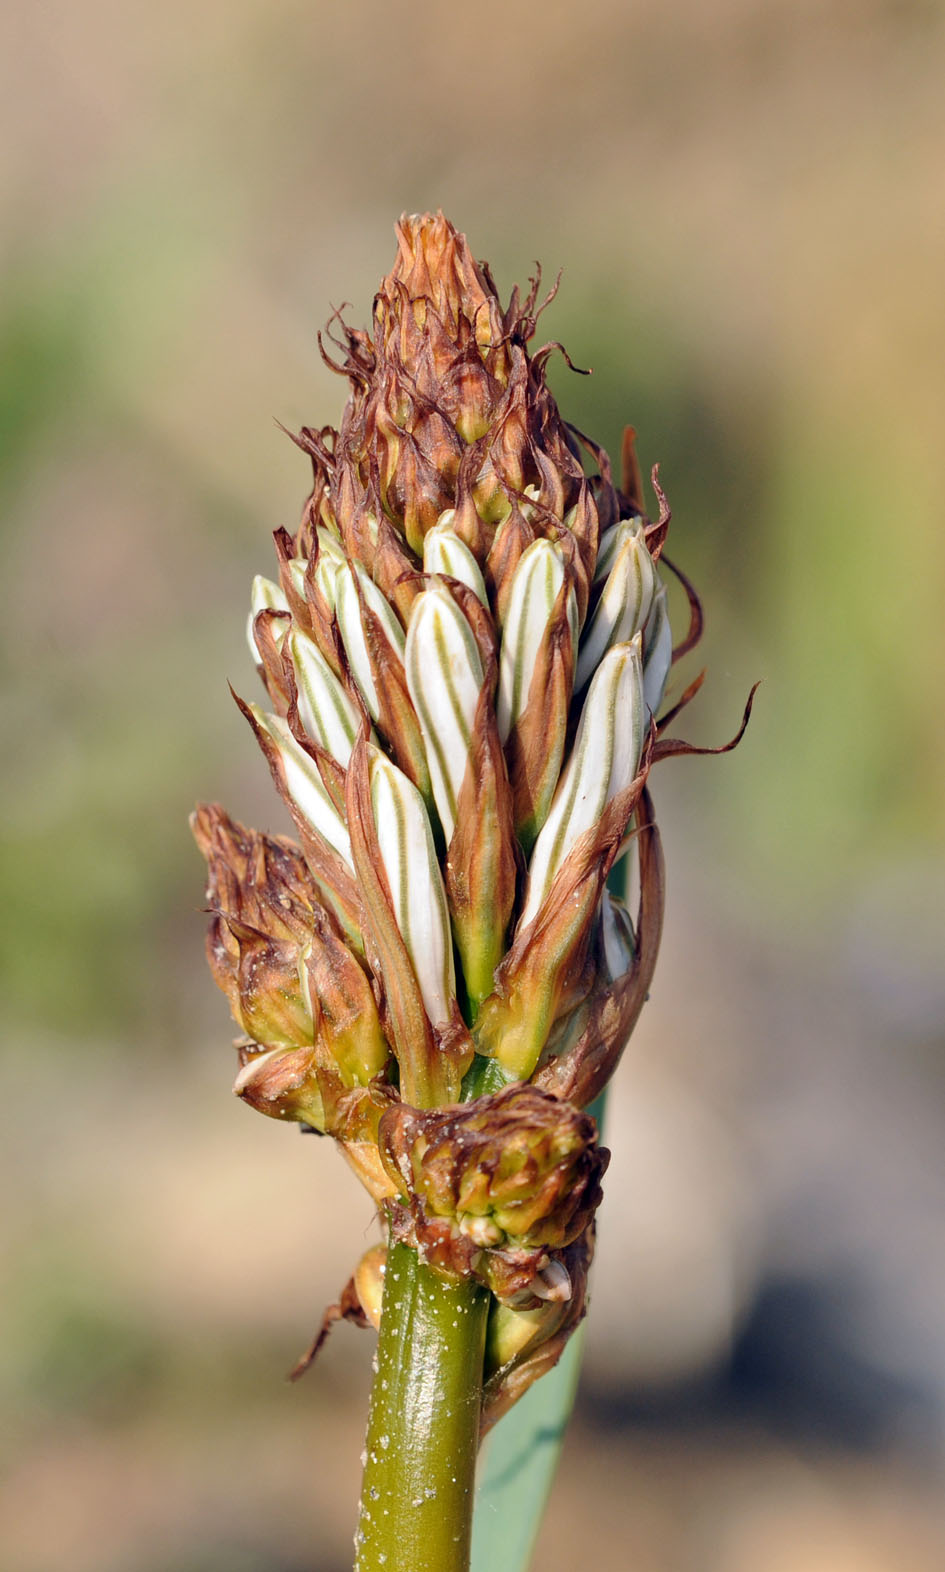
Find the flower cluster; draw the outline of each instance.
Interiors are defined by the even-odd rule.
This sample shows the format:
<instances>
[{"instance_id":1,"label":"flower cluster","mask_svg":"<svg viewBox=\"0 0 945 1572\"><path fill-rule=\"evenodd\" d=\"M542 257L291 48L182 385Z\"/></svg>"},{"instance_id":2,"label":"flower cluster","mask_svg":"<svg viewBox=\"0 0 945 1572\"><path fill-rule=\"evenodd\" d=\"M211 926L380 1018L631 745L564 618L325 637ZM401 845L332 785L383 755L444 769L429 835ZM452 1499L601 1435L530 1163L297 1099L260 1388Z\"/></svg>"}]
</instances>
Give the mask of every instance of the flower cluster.
<instances>
[{"instance_id":1,"label":"flower cluster","mask_svg":"<svg viewBox=\"0 0 945 1572\"><path fill-rule=\"evenodd\" d=\"M295 439L312 460L314 483L297 533L277 532L278 577L254 580L247 638L267 696L264 704L240 701L296 827L299 845L242 828L216 806L198 809L194 830L209 867L210 965L242 1031L237 1093L263 1113L301 1121L333 1136L388 1217L442 1270L475 1272L508 1304L538 1306L551 1280L580 1302L603 1163L592 1121L580 1114L609 1079L648 991L663 914L661 853L645 780L662 746L657 719L674 652L660 563L669 515L657 483L659 518L646 518L630 434L621 489L602 450L562 420L545 378L553 344L528 353L538 318L538 280L502 308L490 274L441 214L401 220L397 261L377 294L370 333L337 323L330 362L351 386L339 429L303 429ZM641 902L635 920L606 886L616 858L636 855ZM698 635L698 603L691 593L692 624L676 655ZM561 1200L581 1176L566 1223Z\"/></svg>"}]
</instances>

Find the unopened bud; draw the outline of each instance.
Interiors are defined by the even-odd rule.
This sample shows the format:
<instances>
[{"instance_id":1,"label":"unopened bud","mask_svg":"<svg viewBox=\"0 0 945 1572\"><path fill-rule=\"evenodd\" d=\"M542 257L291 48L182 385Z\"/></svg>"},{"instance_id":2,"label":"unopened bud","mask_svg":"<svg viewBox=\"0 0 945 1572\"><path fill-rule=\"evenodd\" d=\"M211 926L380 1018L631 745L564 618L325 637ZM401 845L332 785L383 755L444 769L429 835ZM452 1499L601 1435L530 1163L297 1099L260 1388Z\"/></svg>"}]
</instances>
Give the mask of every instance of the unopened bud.
<instances>
[{"instance_id":1,"label":"unopened bud","mask_svg":"<svg viewBox=\"0 0 945 1572\"><path fill-rule=\"evenodd\" d=\"M383 1245L376 1245L365 1251L354 1271L354 1285L361 1308L373 1326L378 1329L380 1323L387 1255L387 1248Z\"/></svg>"},{"instance_id":2,"label":"unopened bud","mask_svg":"<svg viewBox=\"0 0 945 1572\"><path fill-rule=\"evenodd\" d=\"M405 636L397 616L379 589L359 565L346 563L335 571L335 609L342 640L351 670L373 720L380 720L380 707L362 617L361 598L369 611L377 617L390 644L397 655L403 660ZM358 581L356 587L354 573Z\"/></svg>"},{"instance_id":3,"label":"unopened bud","mask_svg":"<svg viewBox=\"0 0 945 1572\"><path fill-rule=\"evenodd\" d=\"M644 693L646 704L651 714L656 715L661 704L672 661L672 635L667 605L666 587L661 581L655 593L653 605L644 635L643 646L644 674Z\"/></svg>"},{"instance_id":4,"label":"unopened bud","mask_svg":"<svg viewBox=\"0 0 945 1572\"><path fill-rule=\"evenodd\" d=\"M317 911L313 915L314 939L302 954L300 969L306 999L314 1024L315 1037L324 1053L336 1068L345 1087L365 1086L385 1069L391 1051L384 1036L376 1003L367 974L327 917Z\"/></svg>"},{"instance_id":5,"label":"unopened bud","mask_svg":"<svg viewBox=\"0 0 945 1572\"><path fill-rule=\"evenodd\" d=\"M261 655L255 640L255 620L262 610L271 610L288 613L289 609L288 602L280 585L262 575L256 575L253 581L251 593L251 607L247 622L247 640L252 658L257 665L261 664ZM274 635L277 645L281 642L284 633L284 629Z\"/></svg>"},{"instance_id":6,"label":"unopened bud","mask_svg":"<svg viewBox=\"0 0 945 1572\"><path fill-rule=\"evenodd\" d=\"M446 575L465 583L477 596L484 606L488 607L488 597L481 570L473 553L452 527L455 510L447 509L440 517L436 525L425 536L423 544L423 568L427 575Z\"/></svg>"},{"instance_id":7,"label":"unopened bud","mask_svg":"<svg viewBox=\"0 0 945 1572\"><path fill-rule=\"evenodd\" d=\"M446 896L437 859L430 824L421 795L411 781L376 748L369 749L369 774L371 803L383 867L392 902L394 916L415 973L428 1019L435 1026L451 1021L455 1002L455 975Z\"/></svg>"},{"instance_id":8,"label":"unopened bud","mask_svg":"<svg viewBox=\"0 0 945 1572\"><path fill-rule=\"evenodd\" d=\"M360 717L350 699L314 641L297 628L289 634L287 645L295 672L299 718L307 734L316 741L343 766L347 766L360 723Z\"/></svg>"},{"instance_id":9,"label":"unopened bud","mask_svg":"<svg viewBox=\"0 0 945 1572\"><path fill-rule=\"evenodd\" d=\"M500 738L505 742L526 705L540 647L565 575L561 554L549 539L536 540L523 552L512 577L507 611L503 628L500 656L497 713ZM575 648L578 635L577 602L572 590L568 598L568 613Z\"/></svg>"},{"instance_id":10,"label":"unopened bud","mask_svg":"<svg viewBox=\"0 0 945 1572\"><path fill-rule=\"evenodd\" d=\"M603 959L608 981L613 982L626 975L636 958L637 948L632 920L624 902L605 889L601 903L601 944Z\"/></svg>"},{"instance_id":11,"label":"unopened bud","mask_svg":"<svg viewBox=\"0 0 945 1572\"><path fill-rule=\"evenodd\" d=\"M525 904L520 923L522 928L536 915L556 875L579 837L598 822L607 804L632 783L639 766L644 737L644 707L640 635L630 642L613 647L606 655L590 685L582 713L576 741L531 857Z\"/></svg>"},{"instance_id":12,"label":"unopened bud","mask_svg":"<svg viewBox=\"0 0 945 1572\"><path fill-rule=\"evenodd\" d=\"M316 531L317 555L313 576L315 585L332 611L336 608L336 584L339 571L346 566L346 557L343 548L332 532L323 526L319 526Z\"/></svg>"},{"instance_id":13,"label":"unopened bud","mask_svg":"<svg viewBox=\"0 0 945 1572\"><path fill-rule=\"evenodd\" d=\"M645 542L642 523L635 520L626 520L613 527L619 535L608 555L612 560L591 618L584 630L578 655L575 688L578 693L589 681L609 648L632 639L645 625L649 616L657 581L655 567Z\"/></svg>"},{"instance_id":14,"label":"unopened bud","mask_svg":"<svg viewBox=\"0 0 945 1572\"><path fill-rule=\"evenodd\" d=\"M645 527L645 520L639 515L635 515L628 519L622 519L608 528L600 535L593 579L595 587L601 584L612 570L617 554L629 531Z\"/></svg>"},{"instance_id":15,"label":"unopened bud","mask_svg":"<svg viewBox=\"0 0 945 1572\"><path fill-rule=\"evenodd\" d=\"M405 666L409 693L420 722L436 807L447 846L455 828L457 803L466 769L475 714L483 679L481 659L469 623L442 580L435 580L413 602L405 649Z\"/></svg>"},{"instance_id":16,"label":"unopened bud","mask_svg":"<svg viewBox=\"0 0 945 1572\"><path fill-rule=\"evenodd\" d=\"M316 763L294 738L286 722L281 718L263 711L252 703L247 708L260 730L266 734L274 745L281 767L286 794L301 816L319 836L353 868L350 843L346 826L324 785Z\"/></svg>"}]
</instances>

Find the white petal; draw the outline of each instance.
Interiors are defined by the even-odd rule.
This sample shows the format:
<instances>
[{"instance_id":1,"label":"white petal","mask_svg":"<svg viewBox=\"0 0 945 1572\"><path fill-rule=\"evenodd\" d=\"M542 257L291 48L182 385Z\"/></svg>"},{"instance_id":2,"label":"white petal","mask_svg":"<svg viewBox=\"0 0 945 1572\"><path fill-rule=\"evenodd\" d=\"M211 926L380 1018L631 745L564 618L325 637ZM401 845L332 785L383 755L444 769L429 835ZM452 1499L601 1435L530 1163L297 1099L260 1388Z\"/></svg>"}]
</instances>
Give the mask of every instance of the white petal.
<instances>
[{"instance_id":1,"label":"white petal","mask_svg":"<svg viewBox=\"0 0 945 1572\"><path fill-rule=\"evenodd\" d=\"M450 1020L455 992L455 976L447 903L428 818L421 795L411 781L377 749L371 748L369 765L371 797L381 855L393 901L395 917L416 974L426 1011L433 1025L441 1025Z\"/></svg>"},{"instance_id":2,"label":"white petal","mask_svg":"<svg viewBox=\"0 0 945 1572\"><path fill-rule=\"evenodd\" d=\"M299 717L306 732L332 755L343 767L347 766L360 723L357 711L313 640L295 628L289 635L288 643L296 678Z\"/></svg>"},{"instance_id":3,"label":"white petal","mask_svg":"<svg viewBox=\"0 0 945 1572\"><path fill-rule=\"evenodd\" d=\"M571 756L560 779L551 808L533 849L521 927L535 916L556 875L578 838L597 823L606 805L635 778L644 739L644 709L640 637L615 647L606 654L589 687Z\"/></svg>"},{"instance_id":4,"label":"white petal","mask_svg":"<svg viewBox=\"0 0 945 1572\"><path fill-rule=\"evenodd\" d=\"M247 623L247 640L253 660L258 666L262 661L255 641L254 626L256 616L263 610L289 611L289 606L281 586L275 582L261 575L257 575L253 580L251 592L251 607ZM277 642L281 642L281 635L277 635Z\"/></svg>"},{"instance_id":5,"label":"white petal","mask_svg":"<svg viewBox=\"0 0 945 1572\"><path fill-rule=\"evenodd\" d=\"M474 554L450 525L455 511L447 510L424 538L424 572L430 575L444 574L463 582L475 593L484 606L488 607L488 598L482 574Z\"/></svg>"},{"instance_id":6,"label":"white petal","mask_svg":"<svg viewBox=\"0 0 945 1572\"><path fill-rule=\"evenodd\" d=\"M484 675L478 649L467 620L443 582L437 579L413 601L406 639L405 662L408 689L421 726L436 805L447 844L453 834L458 796L466 768L473 722Z\"/></svg>"},{"instance_id":7,"label":"white petal","mask_svg":"<svg viewBox=\"0 0 945 1572\"><path fill-rule=\"evenodd\" d=\"M578 656L575 689L579 692L589 680L609 647L630 639L644 627L651 610L656 584L656 570L644 539L642 526L634 521L625 521L614 528L625 531L613 555L612 565L604 583L590 622L585 628Z\"/></svg>"},{"instance_id":8,"label":"white petal","mask_svg":"<svg viewBox=\"0 0 945 1572\"><path fill-rule=\"evenodd\" d=\"M277 746L284 768L286 790L294 805L311 826L344 860L354 870L347 828L325 788L315 763L296 741L283 718L265 713L257 706L251 704L250 709L257 722Z\"/></svg>"},{"instance_id":9,"label":"white petal","mask_svg":"<svg viewBox=\"0 0 945 1572\"><path fill-rule=\"evenodd\" d=\"M337 621L352 673L373 719L379 719L378 698L371 668L361 617L361 607L352 572L352 565L346 562L337 571L335 584ZM353 564L363 597L369 609L377 615L396 653L403 659L405 636L399 620L381 592L359 564Z\"/></svg>"},{"instance_id":10,"label":"white petal","mask_svg":"<svg viewBox=\"0 0 945 1572\"><path fill-rule=\"evenodd\" d=\"M661 704L672 661L672 633L669 620L665 585L660 583L656 592L652 609L644 635L644 692L646 703L651 713L655 716Z\"/></svg>"},{"instance_id":11,"label":"white petal","mask_svg":"<svg viewBox=\"0 0 945 1572\"><path fill-rule=\"evenodd\" d=\"M513 574L500 652L497 715L500 738L504 743L526 705L539 648L564 577L564 568L559 551L545 538L532 543L522 555ZM568 609L575 645L578 632L576 599L572 590L569 594Z\"/></svg>"}]
</instances>

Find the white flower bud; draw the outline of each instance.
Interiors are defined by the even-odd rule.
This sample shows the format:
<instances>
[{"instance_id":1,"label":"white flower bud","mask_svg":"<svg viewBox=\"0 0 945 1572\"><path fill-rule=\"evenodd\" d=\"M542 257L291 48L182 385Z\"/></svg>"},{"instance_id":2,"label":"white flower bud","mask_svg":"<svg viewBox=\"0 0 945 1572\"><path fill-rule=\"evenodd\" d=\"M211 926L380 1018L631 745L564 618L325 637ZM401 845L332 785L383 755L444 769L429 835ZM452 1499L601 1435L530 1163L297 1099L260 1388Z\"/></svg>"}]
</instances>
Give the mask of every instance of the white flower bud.
<instances>
[{"instance_id":1,"label":"white flower bud","mask_svg":"<svg viewBox=\"0 0 945 1572\"><path fill-rule=\"evenodd\" d=\"M346 566L347 560L342 546L330 530L323 526L318 526L317 531L318 552L314 573L314 582L332 611L336 608L336 583L339 570Z\"/></svg>"},{"instance_id":2,"label":"white flower bud","mask_svg":"<svg viewBox=\"0 0 945 1572\"><path fill-rule=\"evenodd\" d=\"M262 575L256 575L253 580L251 592L251 607L247 623L247 640L252 658L257 665L261 664L261 656L255 641L254 630L255 619L262 610L289 611L288 603L280 585ZM275 637L278 644L282 638L284 630Z\"/></svg>"},{"instance_id":3,"label":"white flower bud","mask_svg":"<svg viewBox=\"0 0 945 1572\"><path fill-rule=\"evenodd\" d=\"M299 718L307 734L346 768L360 723L360 718L355 707L313 640L296 628L288 636L288 647L295 672Z\"/></svg>"},{"instance_id":4,"label":"white flower bud","mask_svg":"<svg viewBox=\"0 0 945 1572\"><path fill-rule=\"evenodd\" d=\"M497 716L500 739L505 742L526 705L538 652L563 580L565 571L560 553L551 541L543 538L532 543L521 556L512 577L500 653ZM568 596L568 614L575 646L578 638L578 615L576 598L572 589Z\"/></svg>"},{"instance_id":5,"label":"white flower bud","mask_svg":"<svg viewBox=\"0 0 945 1572\"><path fill-rule=\"evenodd\" d=\"M535 916L565 859L581 835L596 824L608 803L635 779L644 742L645 716L640 637L639 633L631 642L617 645L606 654L589 687L571 756L559 782L551 808L533 849L521 927Z\"/></svg>"},{"instance_id":6,"label":"white flower bud","mask_svg":"<svg viewBox=\"0 0 945 1572\"><path fill-rule=\"evenodd\" d=\"M293 737L286 722L276 715L268 714L255 705L248 705L249 709L259 727L268 735L278 751L284 772L285 791L301 815L329 846L333 848L353 871L353 864L347 827L324 786L316 764Z\"/></svg>"},{"instance_id":7,"label":"white flower bud","mask_svg":"<svg viewBox=\"0 0 945 1572\"><path fill-rule=\"evenodd\" d=\"M578 656L575 687L578 692L588 683L607 650L614 645L629 640L645 626L650 613L657 582L656 569L645 543L642 520L626 520L613 527L619 534L608 553L611 563L589 624L585 627Z\"/></svg>"},{"instance_id":8,"label":"white flower bud","mask_svg":"<svg viewBox=\"0 0 945 1572\"><path fill-rule=\"evenodd\" d=\"M612 569L618 551L628 532L645 529L645 520L638 514L630 518L620 520L603 532L600 538L593 582L595 586L607 577Z\"/></svg>"},{"instance_id":9,"label":"white flower bud","mask_svg":"<svg viewBox=\"0 0 945 1572\"><path fill-rule=\"evenodd\" d=\"M413 601L406 638L405 665L408 689L421 726L436 808L448 845L455 826L457 802L466 768L473 723L484 676L480 656L469 623L442 580L437 579Z\"/></svg>"},{"instance_id":10,"label":"white flower bud","mask_svg":"<svg viewBox=\"0 0 945 1572\"><path fill-rule=\"evenodd\" d=\"M463 582L474 592L484 606L488 607L488 596L481 571L473 553L451 526L456 512L450 508L440 515L436 525L425 535L423 546L423 560L424 572L429 575L444 574Z\"/></svg>"},{"instance_id":11,"label":"white flower bud","mask_svg":"<svg viewBox=\"0 0 945 1572\"><path fill-rule=\"evenodd\" d=\"M455 974L447 903L428 818L422 798L414 785L381 751L371 747L369 761L370 794L381 857L393 902L394 916L414 968L427 1015L434 1027L450 1021L455 997Z\"/></svg>"},{"instance_id":12,"label":"white flower bud","mask_svg":"<svg viewBox=\"0 0 945 1572\"><path fill-rule=\"evenodd\" d=\"M643 643L644 655L644 693L648 710L655 716L661 704L672 661L672 635L668 613L665 584L659 582L655 593L652 610L645 630Z\"/></svg>"},{"instance_id":13,"label":"white flower bud","mask_svg":"<svg viewBox=\"0 0 945 1572\"><path fill-rule=\"evenodd\" d=\"M339 629L351 670L373 720L379 720L378 697L371 668L361 615L361 606L352 571L357 573L360 590L367 607L377 616L395 652L403 659L405 636L399 620L382 593L359 564L352 565L345 560L335 573L335 608Z\"/></svg>"}]
</instances>

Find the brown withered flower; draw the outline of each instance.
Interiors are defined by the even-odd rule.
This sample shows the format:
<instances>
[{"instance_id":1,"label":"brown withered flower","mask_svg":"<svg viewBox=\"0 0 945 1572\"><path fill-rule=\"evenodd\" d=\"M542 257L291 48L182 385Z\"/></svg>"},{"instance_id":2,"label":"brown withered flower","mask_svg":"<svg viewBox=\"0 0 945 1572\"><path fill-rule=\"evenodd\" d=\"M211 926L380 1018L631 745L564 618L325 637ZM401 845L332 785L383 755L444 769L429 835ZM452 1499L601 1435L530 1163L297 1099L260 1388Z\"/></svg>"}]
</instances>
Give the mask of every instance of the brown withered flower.
<instances>
[{"instance_id":1,"label":"brown withered flower","mask_svg":"<svg viewBox=\"0 0 945 1572\"><path fill-rule=\"evenodd\" d=\"M631 432L619 485L605 452L562 419L545 377L554 343L529 352L541 311L538 280L503 307L488 269L441 214L401 219L395 264L378 291L368 332L334 319L324 356L350 387L338 430L305 428L294 439L311 459L314 482L296 533L276 532L277 576L254 580L247 637L267 701L240 701L298 833L298 844L242 828L215 806L198 809L193 828L209 866L210 964L243 1033L238 1094L263 1112L300 1120L336 1137L375 1198L445 1273L477 1274L507 1299L537 1293L543 1259L560 1267L577 1311L548 1332L557 1353L581 1311L604 1157L582 1112L610 1078L651 984L662 922L663 860L646 778L658 757L688 748L664 734L701 679L663 713L663 693L674 660L693 646L702 623L689 583L690 629L673 647L662 567L669 512L653 471L659 516L647 518ZM606 888L617 857L636 859L640 896L634 918Z\"/></svg>"},{"instance_id":2,"label":"brown withered flower","mask_svg":"<svg viewBox=\"0 0 945 1572\"><path fill-rule=\"evenodd\" d=\"M496 1093L447 1109L417 1110L398 1103L385 1111L379 1125L381 1160L398 1194L388 1206L393 1235L415 1246L423 1259L447 1275L479 1277L503 1302L552 1297L555 1281L566 1281L552 1265L553 1257L586 1231L601 1198L600 1183L610 1155L597 1145L595 1120L533 1086L514 1084Z\"/></svg>"}]
</instances>

